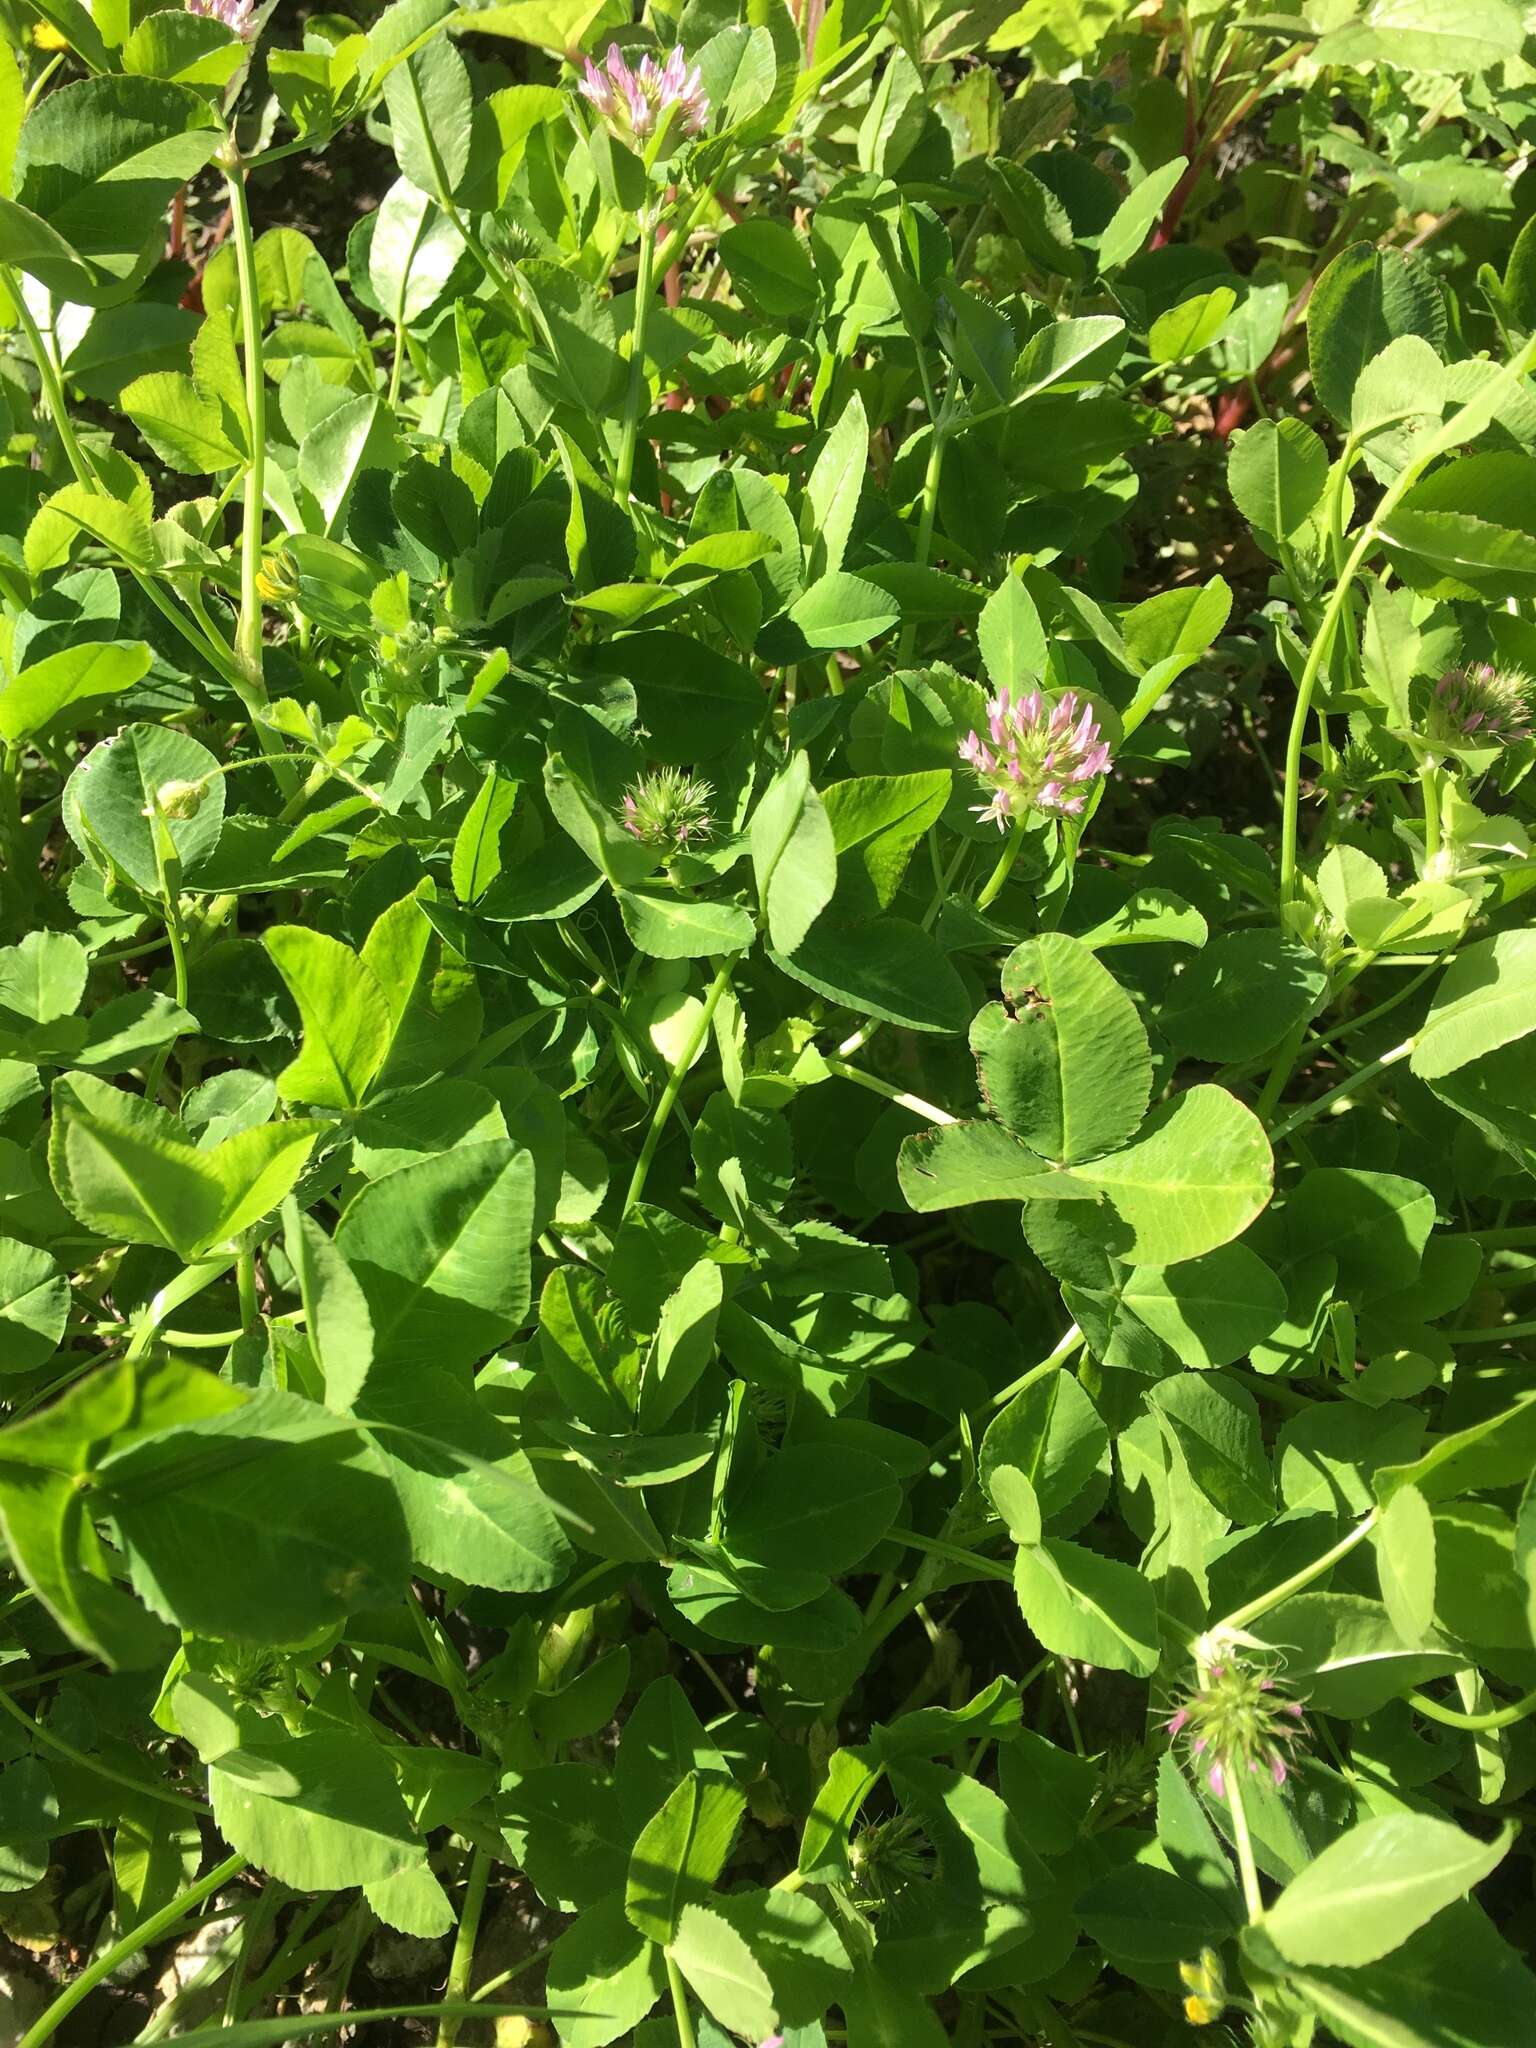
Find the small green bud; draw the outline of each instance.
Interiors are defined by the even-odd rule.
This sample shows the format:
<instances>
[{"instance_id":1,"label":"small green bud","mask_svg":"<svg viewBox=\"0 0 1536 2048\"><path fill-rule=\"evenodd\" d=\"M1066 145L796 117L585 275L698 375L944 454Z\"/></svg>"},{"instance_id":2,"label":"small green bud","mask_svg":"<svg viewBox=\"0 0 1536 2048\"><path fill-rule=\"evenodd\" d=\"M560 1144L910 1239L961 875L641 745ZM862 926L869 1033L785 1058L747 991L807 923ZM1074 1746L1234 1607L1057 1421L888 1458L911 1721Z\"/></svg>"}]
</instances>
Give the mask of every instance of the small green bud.
<instances>
[{"instance_id":1,"label":"small green bud","mask_svg":"<svg viewBox=\"0 0 1536 2048\"><path fill-rule=\"evenodd\" d=\"M159 812L168 819L182 822L194 818L200 810L204 794L204 786L201 781L171 780L157 787L155 801Z\"/></svg>"}]
</instances>

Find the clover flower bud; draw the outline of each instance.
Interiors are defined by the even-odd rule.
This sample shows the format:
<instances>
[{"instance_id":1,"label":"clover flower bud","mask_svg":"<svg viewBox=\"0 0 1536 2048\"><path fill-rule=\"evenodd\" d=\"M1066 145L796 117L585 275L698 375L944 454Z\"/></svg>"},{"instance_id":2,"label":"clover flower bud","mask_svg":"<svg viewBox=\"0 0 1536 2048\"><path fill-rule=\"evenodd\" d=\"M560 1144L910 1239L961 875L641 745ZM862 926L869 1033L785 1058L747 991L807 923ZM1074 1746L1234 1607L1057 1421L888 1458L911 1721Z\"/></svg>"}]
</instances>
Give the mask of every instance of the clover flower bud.
<instances>
[{"instance_id":1,"label":"clover flower bud","mask_svg":"<svg viewBox=\"0 0 1536 2048\"><path fill-rule=\"evenodd\" d=\"M155 794L155 804L160 814L171 820L186 821L196 817L203 801L204 789L201 781L171 780L159 785Z\"/></svg>"},{"instance_id":2,"label":"clover flower bud","mask_svg":"<svg viewBox=\"0 0 1536 2048\"><path fill-rule=\"evenodd\" d=\"M258 594L265 602L280 603L297 596L299 588L299 577L296 563L286 547L281 546L263 555L256 579Z\"/></svg>"},{"instance_id":3,"label":"clover flower bud","mask_svg":"<svg viewBox=\"0 0 1536 2048\"><path fill-rule=\"evenodd\" d=\"M185 0L186 11L192 15L215 20L242 39L249 39L253 31L257 0Z\"/></svg>"},{"instance_id":4,"label":"clover flower bud","mask_svg":"<svg viewBox=\"0 0 1536 2048\"><path fill-rule=\"evenodd\" d=\"M971 807L981 819L996 821L1000 831L1035 809L1057 815L1077 815L1083 811L1093 782L1107 771L1111 757L1090 705L1081 703L1076 692L1068 689L1052 704L1037 687L1015 696L1006 685L987 704L987 739L972 730L959 745L960 758L992 794L988 804Z\"/></svg>"},{"instance_id":5,"label":"clover flower bud","mask_svg":"<svg viewBox=\"0 0 1536 2048\"><path fill-rule=\"evenodd\" d=\"M1429 708L1428 729L1431 740L1454 745L1506 748L1532 737L1533 684L1523 673L1483 663L1447 671L1436 684Z\"/></svg>"},{"instance_id":6,"label":"clover flower bud","mask_svg":"<svg viewBox=\"0 0 1536 2048\"><path fill-rule=\"evenodd\" d=\"M578 89L619 139L642 145L666 126L675 111L685 136L698 136L707 124L710 108L698 65L689 68L682 45L676 45L660 65L648 53L634 69L625 60L616 42L611 44L601 69L588 57Z\"/></svg>"},{"instance_id":7,"label":"clover flower bud","mask_svg":"<svg viewBox=\"0 0 1536 2048\"><path fill-rule=\"evenodd\" d=\"M856 1889L876 1904L887 1903L905 1884L925 1882L933 1877L938 1857L919 1822L911 1814L900 1813L861 1828L849 1843L848 1860Z\"/></svg>"},{"instance_id":8,"label":"clover flower bud","mask_svg":"<svg viewBox=\"0 0 1536 2048\"><path fill-rule=\"evenodd\" d=\"M1227 1993L1222 1962L1219 1953L1211 1947L1204 1947L1195 1961L1181 1961L1178 1967L1181 1981L1185 1988L1184 2015L1190 2026L1207 2026L1220 2018L1227 2004Z\"/></svg>"},{"instance_id":9,"label":"clover flower bud","mask_svg":"<svg viewBox=\"0 0 1536 2048\"><path fill-rule=\"evenodd\" d=\"M1287 1779L1295 1746L1306 1733L1302 1702L1286 1696L1267 1672L1250 1666L1229 1655L1205 1665L1203 1683L1185 1693L1164 1725L1171 1741L1187 1734L1191 1753L1205 1773L1209 1789L1218 1799L1228 1794L1228 1774L1234 1770L1253 1775L1265 1769L1277 1789Z\"/></svg>"},{"instance_id":10,"label":"clover flower bud","mask_svg":"<svg viewBox=\"0 0 1536 2048\"><path fill-rule=\"evenodd\" d=\"M658 769L640 778L624 796L620 814L624 830L642 843L673 854L710 837L714 826L709 812L714 796L710 784L693 778L679 768Z\"/></svg>"}]
</instances>

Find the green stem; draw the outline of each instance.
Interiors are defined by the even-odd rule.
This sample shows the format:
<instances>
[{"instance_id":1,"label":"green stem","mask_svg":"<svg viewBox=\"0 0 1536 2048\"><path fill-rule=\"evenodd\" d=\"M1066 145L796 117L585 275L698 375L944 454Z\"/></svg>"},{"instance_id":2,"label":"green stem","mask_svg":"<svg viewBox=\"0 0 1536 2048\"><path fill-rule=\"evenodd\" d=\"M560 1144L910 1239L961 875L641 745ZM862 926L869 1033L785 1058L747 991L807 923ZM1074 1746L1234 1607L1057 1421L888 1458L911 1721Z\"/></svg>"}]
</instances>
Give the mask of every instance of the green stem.
<instances>
[{"instance_id":1,"label":"green stem","mask_svg":"<svg viewBox=\"0 0 1536 2048\"><path fill-rule=\"evenodd\" d=\"M65 2020L101 1982L107 1979L124 1963L146 1949L162 1935L174 1928L192 1909L221 1888L246 1867L246 1858L234 1853L207 1875L180 1893L165 1906L138 1925L98 1957L58 1995L20 2041L17 2048L43 2048Z\"/></svg>"},{"instance_id":2,"label":"green stem","mask_svg":"<svg viewBox=\"0 0 1536 2048\"><path fill-rule=\"evenodd\" d=\"M76 481L93 493L101 492L100 480L76 435L65 397L61 378L51 350L46 344L23 296L19 280L10 266L0 266L0 277L8 292L37 367L49 415Z\"/></svg>"},{"instance_id":3,"label":"green stem","mask_svg":"<svg viewBox=\"0 0 1536 2048\"><path fill-rule=\"evenodd\" d=\"M32 862L26 858L21 799L24 754L19 746L7 745L0 768L0 854L3 858L5 870L27 894L30 903L33 883Z\"/></svg>"},{"instance_id":4,"label":"green stem","mask_svg":"<svg viewBox=\"0 0 1536 2048\"><path fill-rule=\"evenodd\" d=\"M1262 1918L1264 1910L1249 1828L1237 1770L1231 1759L1223 1763L1223 1774L1247 1915L1251 1925Z\"/></svg>"},{"instance_id":5,"label":"green stem","mask_svg":"<svg viewBox=\"0 0 1536 2048\"><path fill-rule=\"evenodd\" d=\"M678 2048L696 2048L696 2038L687 2002L686 1988L680 1970L670 1953L665 1953L666 1969L678 2039Z\"/></svg>"},{"instance_id":6,"label":"green stem","mask_svg":"<svg viewBox=\"0 0 1536 2048\"><path fill-rule=\"evenodd\" d=\"M166 1286L153 1296L144 1313L130 1326L131 1336L125 1355L129 1359L137 1359L147 1354L161 1325L174 1310L220 1278L235 1261L231 1254L221 1254L197 1261L181 1270Z\"/></svg>"},{"instance_id":7,"label":"green stem","mask_svg":"<svg viewBox=\"0 0 1536 2048\"><path fill-rule=\"evenodd\" d=\"M1291 1076L1302 1048L1307 1030L1307 1021L1303 1019L1288 1032L1277 1051L1259 1096L1254 1105L1254 1112L1260 1121L1267 1124Z\"/></svg>"},{"instance_id":8,"label":"green stem","mask_svg":"<svg viewBox=\"0 0 1536 2048\"><path fill-rule=\"evenodd\" d=\"M1450 959L1451 951L1432 955L1419 972L1393 994L1360 1015L1320 1035L1316 1043L1319 1049L1360 1032L1400 1005ZM1368 961L1367 966L1375 963Z\"/></svg>"},{"instance_id":9,"label":"green stem","mask_svg":"<svg viewBox=\"0 0 1536 2048\"><path fill-rule=\"evenodd\" d=\"M188 1002L189 984L180 901L181 866L167 820L161 808L157 792L150 792L151 827L164 924L173 959L174 1001L184 1013ZM146 1070L145 1089L146 1100L155 1101L170 1049L169 1041L154 1054Z\"/></svg>"},{"instance_id":10,"label":"green stem","mask_svg":"<svg viewBox=\"0 0 1536 2048\"><path fill-rule=\"evenodd\" d=\"M642 220L640 224L640 242L635 286L630 365L620 448L615 474L615 493L622 507L627 507L637 447L640 413L645 390L645 338L653 294L656 247L654 227Z\"/></svg>"},{"instance_id":11,"label":"green stem","mask_svg":"<svg viewBox=\"0 0 1536 2048\"><path fill-rule=\"evenodd\" d=\"M1510 1705L1481 1714L1469 1714L1444 1706L1416 1689L1408 1694L1409 1705L1425 1717L1453 1728L1473 1732L1495 1731L1514 1725L1536 1713L1536 1690Z\"/></svg>"},{"instance_id":12,"label":"green stem","mask_svg":"<svg viewBox=\"0 0 1536 2048\"><path fill-rule=\"evenodd\" d=\"M1075 1351L1085 1343L1085 1336L1074 1321L1056 1343L1045 1359L1006 1385L989 1399L988 1413L1002 1409L1029 1386L1062 1368ZM961 1439L963 1427L958 1423L933 1447L934 1459L946 1456Z\"/></svg>"},{"instance_id":13,"label":"green stem","mask_svg":"<svg viewBox=\"0 0 1536 2048\"><path fill-rule=\"evenodd\" d=\"M1020 2002L1028 2016L1029 2023L1049 2048L1076 2048L1081 2037L1071 2027L1043 1993L1032 1991L1020 1994Z\"/></svg>"},{"instance_id":14,"label":"green stem","mask_svg":"<svg viewBox=\"0 0 1536 2048\"><path fill-rule=\"evenodd\" d=\"M989 878L975 899L975 909L979 912L986 910L1000 892L1018 858L1023 846L1028 814L1014 820L1003 850Z\"/></svg>"},{"instance_id":15,"label":"green stem","mask_svg":"<svg viewBox=\"0 0 1536 2048\"><path fill-rule=\"evenodd\" d=\"M1012 1582L1014 1575L1013 1567L1002 1560L988 1558L964 1547L921 1535L905 1528L897 1527L886 1532L888 1539L906 1548L961 1566L981 1578Z\"/></svg>"},{"instance_id":16,"label":"green stem","mask_svg":"<svg viewBox=\"0 0 1536 2048\"><path fill-rule=\"evenodd\" d=\"M487 1849L478 1847L473 1851L446 1987L446 1999L450 2004L466 1999L477 1936L487 1891L492 1859ZM459 2016L445 2013L440 2021L437 2036L437 2048L452 2048L458 2032Z\"/></svg>"},{"instance_id":17,"label":"green stem","mask_svg":"<svg viewBox=\"0 0 1536 2048\"><path fill-rule=\"evenodd\" d=\"M24 1677L0 1685L0 1695L13 1695L43 1687L57 1679L96 1668L97 1660L91 1657L83 1657L42 1671L30 1672Z\"/></svg>"},{"instance_id":18,"label":"green stem","mask_svg":"<svg viewBox=\"0 0 1536 2048\"><path fill-rule=\"evenodd\" d=\"M1311 1563L1294 1573L1279 1585L1235 1610L1218 1623L1213 1634L1244 1628L1327 1572L1372 1532L1379 1518L1379 1509L1372 1509L1350 1532Z\"/></svg>"},{"instance_id":19,"label":"green stem","mask_svg":"<svg viewBox=\"0 0 1536 2048\"><path fill-rule=\"evenodd\" d=\"M1507 1249L1536 1244L1536 1226L1517 1226L1505 1228L1471 1231L1462 1234L1475 1238L1485 1249Z\"/></svg>"},{"instance_id":20,"label":"green stem","mask_svg":"<svg viewBox=\"0 0 1536 2048\"><path fill-rule=\"evenodd\" d=\"M202 1802L118 1771L76 1748L16 1705L6 1692L0 1690L0 1709L23 1726L34 1739L77 1767L142 1797L173 1807L188 1816L211 1813L211 1808Z\"/></svg>"},{"instance_id":21,"label":"green stem","mask_svg":"<svg viewBox=\"0 0 1536 2048\"><path fill-rule=\"evenodd\" d=\"M723 960L705 997L702 1010L688 1041L681 1051L665 1083L636 1163L621 1214L626 1217L641 1199L661 1138L675 1106L685 1079L705 1041L716 1010L730 984L737 957L731 954Z\"/></svg>"},{"instance_id":22,"label":"green stem","mask_svg":"<svg viewBox=\"0 0 1536 2048\"><path fill-rule=\"evenodd\" d=\"M238 1253L236 1264L236 1273L241 1317L242 1335L256 1329L260 1320L256 1288L255 1263L255 1248L248 1245ZM168 1332L165 1341L171 1341Z\"/></svg>"},{"instance_id":23,"label":"green stem","mask_svg":"<svg viewBox=\"0 0 1536 2048\"><path fill-rule=\"evenodd\" d=\"M241 303L246 405L250 445L244 489L241 558L241 595L235 645L236 659L256 703L265 703L260 578L265 500L266 423L261 304L244 166L235 158L226 165L226 176Z\"/></svg>"},{"instance_id":24,"label":"green stem","mask_svg":"<svg viewBox=\"0 0 1536 2048\"><path fill-rule=\"evenodd\" d=\"M1270 1132L1270 1140L1272 1145L1324 1112L1337 1101L1352 1094L1375 1078L1379 1073L1411 1053L1416 1042L1412 1037L1375 1059L1320 1096L1305 1104Z\"/></svg>"},{"instance_id":25,"label":"green stem","mask_svg":"<svg viewBox=\"0 0 1536 2048\"><path fill-rule=\"evenodd\" d=\"M857 1084L879 1094L928 1122L943 1125L954 1124L958 1119L948 1112L875 1076L836 1059L826 1059L824 1064L831 1075Z\"/></svg>"},{"instance_id":26,"label":"green stem","mask_svg":"<svg viewBox=\"0 0 1536 2048\"><path fill-rule=\"evenodd\" d=\"M1526 1321L1501 1326L1462 1330L1452 1330L1441 1333L1451 1345L1466 1345L1499 1342L1536 1335L1536 1321Z\"/></svg>"},{"instance_id":27,"label":"green stem","mask_svg":"<svg viewBox=\"0 0 1536 2048\"><path fill-rule=\"evenodd\" d=\"M1441 848L1441 769L1432 759L1426 758L1421 762L1419 771L1423 808L1426 865L1437 856Z\"/></svg>"},{"instance_id":28,"label":"green stem","mask_svg":"<svg viewBox=\"0 0 1536 2048\"><path fill-rule=\"evenodd\" d=\"M919 567L927 566L936 519L937 503L945 452L948 438L941 424L936 422L926 468L915 548L915 561Z\"/></svg>"},{"instance_id":29,"label":"green stem","mask_svg":"<svg viewBox=\"0 0 1536 2048\"><path fill-rule=\"evenodd\" d=\"M1287 742L1282 793L1282 835L1280 869L1280 899L1283 906L1295 897L1301 769L1305 733L1318 678L1348 604L1353 582L1377 537L1374 522L1363 529L1343 567L1326 606L1300 679Z\"/></svg>"},{"instance_id":30,"label":"green stem","mask_svg":"<svg viewBox=\"0 0 1536 2048\"><path fill-rule=\"evenodd\" d=\"M941 409L937 403L923 348L920 342L917 346L917 365L925 405L931 425L931 439L919 507L919 519L913 559L919 569L927 566L931 549L950 418L950 395L948 390ZM910 620L903 628L898 651L898 665L903 666L910 661L915 644L916 622Z\"/></svg>"},{"instance_id":31,"label":"green stem","mask_svg":"<svg viewBox=\"0 0 1536 2048\"><path fill-rule=\"evenodd\" d=\"M387 399L388 406L392 409L397 405L402 378L406 329L403 321L397 319L395 325L392 357Z\"/></svg>"}]
</instances>

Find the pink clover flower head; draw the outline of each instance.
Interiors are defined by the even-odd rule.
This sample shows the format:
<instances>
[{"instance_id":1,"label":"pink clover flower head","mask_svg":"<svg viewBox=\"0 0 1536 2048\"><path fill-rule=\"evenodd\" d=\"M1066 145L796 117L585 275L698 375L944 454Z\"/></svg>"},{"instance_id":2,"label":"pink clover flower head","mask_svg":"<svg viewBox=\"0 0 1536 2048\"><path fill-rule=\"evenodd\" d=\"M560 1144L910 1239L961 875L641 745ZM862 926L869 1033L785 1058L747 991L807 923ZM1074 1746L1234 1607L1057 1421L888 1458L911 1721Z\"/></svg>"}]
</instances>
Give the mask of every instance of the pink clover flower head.
<instances>
[{"instance_id":1,"label":"pink clover flower head","mask_svg":"<svg viewBox=\"0 0 1536 2048\"><path fill-rule=\"evenodd\" d=\"M1307 1733L1301 1701L1283 1692L1272 1673L1231 1657L1205 1664L1201 1682L1184 1693L1163 1725L1171 1741L1187 1736L1190 1752L1217 1798L1225 1797L1231 1771L1239 1770L1254 1776L1266 1770L1276 1788L1283 1786L1294 1763L1294 1750Z\"/></svg>"},{"instance_id":2,"label":"pink clover flower head","mask_svg":"<svg viewBox=\"0 0 1536 2048\"><path fill-rule=\"evenodd\" d=\"M1037 686L1017 695L1005 684L986 704L986 736L972 729L959 744L959 757L991 794L988 803L971 807L979 817L996 822L1000 830L1034 810L1069 816L1083 813L1092 784L1110 768L1110 748L1102 738L1092 707L1069 688L1052 703Z\"/></svg>"},{"instance_id":3,"label":"pink clover flower head","mask_svg":"<svg viewBox=\"0 0 1536 2048\"><path fill-rule=\"evenodd\" d=\"M686 137L698 136L707 124L710 108L698 65L689 67L682 45L675 46L661 63L647 53L635 68L627 63L616 42L610 45L602 68L588 58L579 90L618 138L643 144L665 126L674 113Z\"/></svg>"},{"instance_id":4,"label":"pink clover flower head","mask_svg":"<svg viewBox=\"0 0 1536 2048\"><path fill-rule=\"evenodd\" d=\"M1502 670L1484 663L1448 671L1435 686L1429 709L1428 727L1431 739L1445 743L1498 748L1507 748L1531 738L1535 691L1531 680L1518 670Z\"/></svg>"},{"instance_id":5,"label":"pink clover flower head","mask_svg":"<svg viewBox=\"0 0 1536 2048\"><path fill-rule=\"evenodd\" d=\"M619 818L624 830L640 842L670 855L709 838L714 830L710 810L713 800L712 786L675 767L664 767L639 778L623 796Z\"/></svg>"},{"instance_id":6,"label":"pink clover flower head","mask_svg":"<svg viewBox=\"0 0 1536 2048\"><path fill-rule=\"evenodd\" d=\"M253 32L257 0L185 0L185 11L195 16L215 20L242 39L249 39Z\"/></svg>"}]
</instances>

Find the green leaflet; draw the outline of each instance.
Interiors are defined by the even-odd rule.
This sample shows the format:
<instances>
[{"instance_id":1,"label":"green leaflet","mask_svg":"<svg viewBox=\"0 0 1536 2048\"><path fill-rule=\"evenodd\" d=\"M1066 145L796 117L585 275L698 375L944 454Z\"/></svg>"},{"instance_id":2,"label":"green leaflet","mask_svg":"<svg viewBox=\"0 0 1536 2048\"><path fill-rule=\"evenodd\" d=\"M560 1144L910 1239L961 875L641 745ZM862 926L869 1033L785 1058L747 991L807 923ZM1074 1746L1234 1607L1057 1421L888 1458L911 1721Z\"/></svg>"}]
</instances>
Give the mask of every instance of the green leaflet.
<instances>
[{"instance_id":1,"label":"green leaflet","mask_svg":"<svg viewBox=\"0 0 1536 2048\"><path fill-rule=\"evenodd\" d=\"M1444 1908L1465 1895L1500 1863L1514 1837L1510 1828L1486 1843L1428 1815L1404 1813L1367 1819L1329 1846L1310 1867L1294 1877L1265 1916L1265 1936L1293 1963L1355 1966L1376 1962Z\"/></svg>"},{"instance_id":2,"label":"green leaflet","mask_svg":"<svg viewBox=\"0 0 1536 2048\"><path fill-rule=\"evenodd\" d=\"M194 1147L168 1113L86 1074L76 1072L55 1084L56 1112L50 1140L50 1168L59 1197L86 1228L110 1239L166 1246L188 1262L204 1256L277 1207L292 1188L325 1126L314 1120L262 1125L234 1134L207 1152Z\"/></svg>"}]
</instances>

